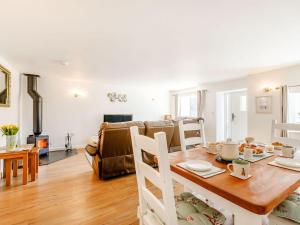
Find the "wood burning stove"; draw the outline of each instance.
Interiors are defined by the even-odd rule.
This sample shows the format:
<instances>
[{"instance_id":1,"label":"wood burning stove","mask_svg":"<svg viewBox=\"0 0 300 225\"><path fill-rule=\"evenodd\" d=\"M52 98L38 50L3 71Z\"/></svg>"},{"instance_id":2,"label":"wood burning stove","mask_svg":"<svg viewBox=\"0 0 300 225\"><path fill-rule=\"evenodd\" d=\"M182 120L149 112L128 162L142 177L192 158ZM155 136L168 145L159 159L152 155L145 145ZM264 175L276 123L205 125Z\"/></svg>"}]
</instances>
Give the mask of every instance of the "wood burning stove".
<instances>
[{"instance_id":1,"label":"wood burning stove","mask_svg":"<svg viewBox=\"0 0 300 225\"><path fill-rule=\"evenodd\" d=\"M49 151L49 136L47 135L41 135L42 133L42 115L43 103L42 98L37 91L37 80L40 76L39 75L29 74L23 74L28 77L27 78L27 91L33 100L33 135L29 135L27 138L27 143L30 144L35 144L35 146L40 148L40 155L47 154Z\"/></svg>"},{"instance_id":2,"label":"wood burning stove","mask_svg":"<svg viewBox=\"0 0 300 225\"><path fill-rule=\"evenodd\" d=\"M37 136L33 135L29 135L27 138L27 143L29 144L33 144L40 149L39 151L40 155L47 154L49 151L49 136L47 135L39 135Z\"/></svg>"}]
</instances>

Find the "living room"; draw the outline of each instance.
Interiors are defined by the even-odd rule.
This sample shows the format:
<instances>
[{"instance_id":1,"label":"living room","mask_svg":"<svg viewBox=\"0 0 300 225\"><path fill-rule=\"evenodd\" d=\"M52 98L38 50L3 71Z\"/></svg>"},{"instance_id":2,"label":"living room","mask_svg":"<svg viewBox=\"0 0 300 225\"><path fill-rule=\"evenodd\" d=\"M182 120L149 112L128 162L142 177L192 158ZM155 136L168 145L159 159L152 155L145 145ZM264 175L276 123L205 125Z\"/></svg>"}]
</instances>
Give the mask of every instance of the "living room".
<instances>
[{"instance_id":1,"label":"living room","mask_svg":"<svg viewBox=\"0 0 300 225\"><path fill-rule=\"evenodd\" d=\"M294 0L262 1L164 1L158 2L118 1L13 1L2 3L0 47L0 197L0 224L164 224L168 225L197 224L279 225L300 223L299 187L300 183L300 153L296 151L300 146L300 29L299 2ZM242 175L235 175L240 167Z\"/></svg>"}]
</instances>

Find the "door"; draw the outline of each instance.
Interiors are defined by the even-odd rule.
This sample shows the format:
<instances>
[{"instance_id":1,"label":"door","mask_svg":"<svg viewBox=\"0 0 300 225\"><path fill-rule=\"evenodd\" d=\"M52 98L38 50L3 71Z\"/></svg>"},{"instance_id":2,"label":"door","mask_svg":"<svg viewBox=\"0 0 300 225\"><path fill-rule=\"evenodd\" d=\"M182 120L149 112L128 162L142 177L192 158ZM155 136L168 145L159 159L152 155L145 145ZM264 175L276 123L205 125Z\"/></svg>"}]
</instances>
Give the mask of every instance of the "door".
<instances>
[{"instance_id":1,"label":"door","mask_svg":"<svg viewBox=\"0 0 300 225\"><path fill-rule=\"evenodd\" d=\"M225 94L225 136L226 138L230 138L234 141L239 141L244 140L247 135L247 92L245 91L232 91L234 92L229 92Z\"/></svg>"}]
</instances>

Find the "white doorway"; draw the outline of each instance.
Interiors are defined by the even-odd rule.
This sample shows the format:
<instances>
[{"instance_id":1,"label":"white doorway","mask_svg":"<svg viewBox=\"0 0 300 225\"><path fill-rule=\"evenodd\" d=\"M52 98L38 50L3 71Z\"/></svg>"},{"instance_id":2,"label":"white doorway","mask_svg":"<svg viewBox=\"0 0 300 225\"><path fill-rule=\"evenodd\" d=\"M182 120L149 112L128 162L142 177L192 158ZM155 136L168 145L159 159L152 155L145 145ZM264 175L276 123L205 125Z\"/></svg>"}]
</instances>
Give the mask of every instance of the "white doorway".
<instances>
[{"instance_id":1,"label":"white doorway","mask_svg":"<svg viewBox=\"0 0 300 225\"><path fill-rule=\"evenodd\" d=\"M247 92L247 89L237 90L217 93L217 132L217 140L225 140L230 137L233 141L238 141L243 140L247 135L248 124L247 123Z\"/></svg>"}]
</instances>

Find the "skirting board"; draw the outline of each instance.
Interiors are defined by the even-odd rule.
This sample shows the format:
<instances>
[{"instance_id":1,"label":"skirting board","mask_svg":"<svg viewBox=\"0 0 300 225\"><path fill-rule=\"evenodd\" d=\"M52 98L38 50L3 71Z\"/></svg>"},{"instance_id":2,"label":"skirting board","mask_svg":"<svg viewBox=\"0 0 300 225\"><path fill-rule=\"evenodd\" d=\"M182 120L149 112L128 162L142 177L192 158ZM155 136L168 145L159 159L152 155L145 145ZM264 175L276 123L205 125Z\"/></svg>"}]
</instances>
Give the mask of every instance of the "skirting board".
<instances>
[{"instance_id":1,"label":"skirting board","mask_svg":"<svg viewBox=\"0 0 300 225\"><path fill-rule=\"evenodd\" d=\"M64 146L62 147L60 147L50 148L49 151L56 151L63 150L64 152L65 148ZM80 149L85 148L86 145L73 145L75 146L71 146L76 149Z\"/></svg>"}]
</instances>

